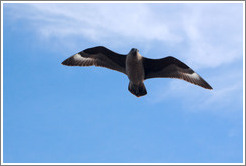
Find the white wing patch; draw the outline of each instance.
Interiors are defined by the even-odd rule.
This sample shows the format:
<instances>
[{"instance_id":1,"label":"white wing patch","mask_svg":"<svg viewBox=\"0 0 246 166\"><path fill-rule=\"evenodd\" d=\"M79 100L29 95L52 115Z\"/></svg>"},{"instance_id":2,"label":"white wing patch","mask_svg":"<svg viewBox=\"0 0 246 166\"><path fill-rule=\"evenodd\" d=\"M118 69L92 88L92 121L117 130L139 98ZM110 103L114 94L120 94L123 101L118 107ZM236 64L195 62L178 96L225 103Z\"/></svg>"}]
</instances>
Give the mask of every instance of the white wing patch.
<instances>
[{"instance_id":1,"label":"white wing patch","mask_svg":"<svg viewBox=\"0 0 246 166\"><path fill-rule=\"evenodd\" d=\"M96 61L95 63L95 59L87 57L83 57L79 54L75 54L73 57L74 60L80 63L80 65L84 66L88 66L95 65Z\"/></svg>"},{"instance_id":2,"label":"white wing patch","mask_svg":"<svg viewBox=\"0 0 246 166\"><path fill-rule=\"evenodd\" d=\"M184 74L189 77L196 80L199 80L200 78L198 74L194 72L194 73L191 74L185 73Z\"/></svg>"},{"instance_id":3,"label":"white wing patch","mask_svg":"<svg viewBox=\"0 0 246 166\"><path fill-rule=\"evenodd\" d=\"M76 61L79 60L77 61L82 60L86 58L84 58L80 55L79 54L75 54L73 57L75 61L76 59Z\"/></svg>"},{"instance_id":4,"label":"white wing patch","mask_svg":"<svg viewBox=\"0 0 246 166\"><path fill-rule=\"evenodd\" d=\"M91 58L85 58L80 55L80 54L76 54L73 56L74 60L79 61L83 61L94 60Z\"/></svg>"},{"instance_id":5,"label":"white wing patch","mask_svg":"<svg viewBox=\"0 0 246 166\"><path fill-rule=\"evenodd\" d=\"M189 76L192 77L194 79L200 79L199 75L198 74L194 72L195 73L193 73Z\"/></svg>"}]
</instances>

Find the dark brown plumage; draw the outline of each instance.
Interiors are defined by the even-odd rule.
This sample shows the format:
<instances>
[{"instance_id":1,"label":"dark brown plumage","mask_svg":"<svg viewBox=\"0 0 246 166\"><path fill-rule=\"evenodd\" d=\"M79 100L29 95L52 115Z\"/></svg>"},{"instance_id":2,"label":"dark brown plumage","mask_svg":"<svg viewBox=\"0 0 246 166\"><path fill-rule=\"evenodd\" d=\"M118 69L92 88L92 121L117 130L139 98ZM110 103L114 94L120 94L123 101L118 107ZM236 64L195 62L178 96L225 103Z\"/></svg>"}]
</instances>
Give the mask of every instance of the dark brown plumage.
<instances>
[{"instance_id":1,"label":"dark brown plumage","mask_svg":"<svg viewBox=\"0 0 246 166\"><path fill-rule=\"evenodd\" d=\"M213 89L204 79L195 72L188 66L179 60L171 56L159 59L152 59L143 57L140 55L138 50L133 48L128 54L119 54L112 51L104 47L100 46L99 47L95 47L84 50L70 57L61 63L64 65L71 66L99 66L104 67L121 72L127 75L130 81L128 89L132 93L138 97L145 95L147 92L143 82L147 79L154 78L173 78L182 79L189 82L207 89Z\"/></svg>"}]
</instances>

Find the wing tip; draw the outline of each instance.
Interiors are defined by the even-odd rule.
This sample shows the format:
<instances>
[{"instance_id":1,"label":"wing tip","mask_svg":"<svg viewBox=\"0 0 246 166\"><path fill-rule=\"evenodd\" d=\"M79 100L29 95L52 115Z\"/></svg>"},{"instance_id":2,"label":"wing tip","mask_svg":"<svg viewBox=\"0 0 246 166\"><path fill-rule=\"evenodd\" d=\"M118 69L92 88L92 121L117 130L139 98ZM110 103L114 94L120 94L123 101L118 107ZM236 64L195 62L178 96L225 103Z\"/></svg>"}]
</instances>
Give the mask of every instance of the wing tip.
<instances>
[{"instance_id":1,"label":"wing tip","mask_svg":"<svg viewBox=\"0 0 246 166\"><path fill-rule=\"evenodd\" d=\"M204 88L209 90L213 90L213 88L211 87L204 87Z\"/></svg>"},{"instance_id":2,"label":"wing tip","mask_svg":"<svg viewBox=\"0 0 246 166\"><path fill-rule=\"evenodd\" d=\"M65 60L61 63L62 65L69 66L69 63L67 58L66 60Z\"/></svg>"},{"instance_id":3,"label":"wing tip","mask_svg":"<svg viewBox=\"0 0 246 166\"><path fill-rule=\"evenodd\" d=\"M63 61L61 64L67 66L71 66L76 65L76 62L74 61L74 57L72 57L74 56L70 57Z\"/></svg>"},{"instance_id":4,"label":"wing tip","mask_svg":"<svg viewBox=\"0 0 246 166\"><path fill-rule=\"evenodd\" d=\"M201 76L194 72L198 77L201 82L200 86L204 88L209 90L213 90L213 89ZM198 83L198 85L199 85L199 84Z\"/></svg>"},{"instance_id":5,"label":"wing tip","mask_svg":"<svg viewBox=\"0 0 246 166\"><path fill-rule=\"evenodd\" d=\"M61 64L62 65L66 65L64 60Z\"/></svg>"},{"instance_id":6,"label":"wing tip","mask_svg":"<svg viewBox=\"0 0 246 166\"><path fill-rule=\"evenodd\" d=\"M213 88L206 82L205 81L205 85L201 86L204 88L209 90L213 90Z\"/></svg>"}]
</instances>

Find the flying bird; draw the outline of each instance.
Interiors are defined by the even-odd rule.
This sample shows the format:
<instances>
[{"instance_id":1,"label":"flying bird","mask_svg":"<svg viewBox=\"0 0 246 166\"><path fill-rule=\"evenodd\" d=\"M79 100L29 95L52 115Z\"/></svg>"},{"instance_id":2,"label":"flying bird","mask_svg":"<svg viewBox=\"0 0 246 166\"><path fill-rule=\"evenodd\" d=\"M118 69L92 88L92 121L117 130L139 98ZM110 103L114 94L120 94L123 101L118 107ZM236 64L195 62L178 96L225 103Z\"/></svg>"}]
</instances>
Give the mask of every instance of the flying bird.
<instances>
[{"instance_id":1,"label":"flying bird","mask_svg":"<svg viewBox=\"0 0 246 166\"><path fill-rule=\"evenodd\" d=\"M204 79L195 72L188 66L179 60L171 56L159 59L152 59L141 56L138 49L132 48L129 53L125 55L116 53L107 48L101 46L89 48L82 51L68 58L62 62L63 65L72 66L97 66L104 67L121 72L127 75L129 79L129 83L128 90L133 94L138 97L146 95L147 93L144 83L144 80L152 78L173 78L182 79L189 82L207 89L213 89Z\"/></svg>"}]
</instances>

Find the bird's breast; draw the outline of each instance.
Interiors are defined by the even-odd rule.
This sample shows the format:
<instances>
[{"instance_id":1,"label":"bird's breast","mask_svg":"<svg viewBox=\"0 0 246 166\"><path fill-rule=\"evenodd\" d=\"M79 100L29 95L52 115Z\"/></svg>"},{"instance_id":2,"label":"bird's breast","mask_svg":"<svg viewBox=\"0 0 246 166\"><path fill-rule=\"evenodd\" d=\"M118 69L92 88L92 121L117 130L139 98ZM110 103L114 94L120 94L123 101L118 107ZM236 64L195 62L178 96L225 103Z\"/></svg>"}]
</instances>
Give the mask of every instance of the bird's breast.
<instances>
[{"instance_id":1,"label":"bird's breast","mask_svg":"<svg viewBox=\"0 0 246 166\"><path fill-rule=\"evenodd\" d=\"M137 57L127 56L126 63L126 72L128 76L129 80L136 84L142 83L144 79L144 69L142 61L142 56L141 58Z\"/></svg>"}]
</instances>

